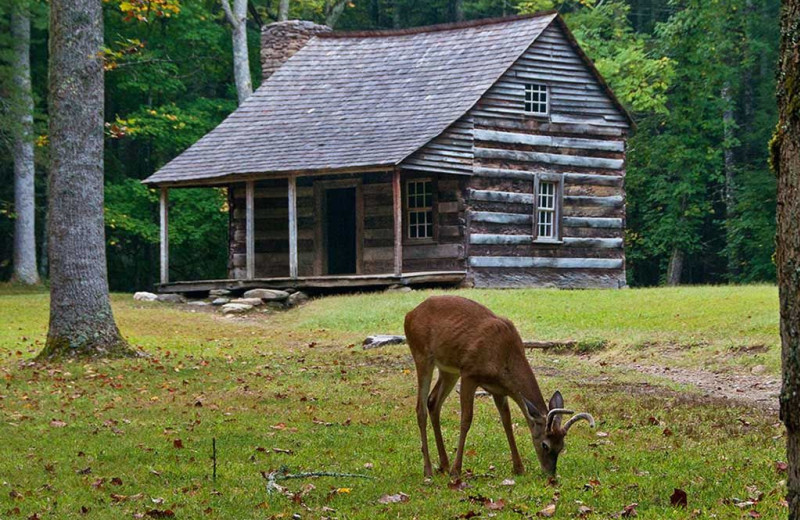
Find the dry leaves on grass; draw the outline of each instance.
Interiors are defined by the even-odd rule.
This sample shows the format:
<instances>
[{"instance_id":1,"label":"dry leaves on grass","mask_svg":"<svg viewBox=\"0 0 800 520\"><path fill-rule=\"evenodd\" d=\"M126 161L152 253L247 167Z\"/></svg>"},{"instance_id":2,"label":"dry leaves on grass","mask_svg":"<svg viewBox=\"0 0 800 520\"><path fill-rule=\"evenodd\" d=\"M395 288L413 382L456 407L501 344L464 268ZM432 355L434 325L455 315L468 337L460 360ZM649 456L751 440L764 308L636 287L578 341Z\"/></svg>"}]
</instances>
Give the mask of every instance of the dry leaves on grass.
<instances>
[{"instance_id":1,"label":"dry leaves on grass","mask_svg":"<svg viewBox=\"0 0 800 520\"><path fill-rule=\"evenodd\" d=\"M556 511L556 503L552 503L545 506L541 511L537 512L537 516L546 518L553 517Z\"/></svg>"},{"instance_id":2,"label":"dry leaves on grass","mask_svg":"<svg viewBox=\"0 0 800 520\"><path fill-rule=\"evenodd\" d=\"M388 494L384 495L377 500L381 504L402 503L408 501L410 497L406 494L401 492L399 493L390 495Z\"/></svg>"},{"instance_id":3,"label":"dry leaves on grass","mask_svg":"<svg viewBox=\"0 0 800 520\"><path fill-rule=\"evenodd\" d=\"M628 518L637 516L637 512L636 509L639 503L634 502L624 507L622 511L619 513L621 517Z\"/></svg>"},{"instance_id":4,"label":"dry leaves on grass","mask_svg":"<svg viewBox=\"0 0 800 520\"><path fill-rule=\"evenodd\" d=\"M688 498L687 494L683 489L675 488L672 495L670 497L670 502L672 506L686 508L688 504Z\"/></svg>"}]
</instances>

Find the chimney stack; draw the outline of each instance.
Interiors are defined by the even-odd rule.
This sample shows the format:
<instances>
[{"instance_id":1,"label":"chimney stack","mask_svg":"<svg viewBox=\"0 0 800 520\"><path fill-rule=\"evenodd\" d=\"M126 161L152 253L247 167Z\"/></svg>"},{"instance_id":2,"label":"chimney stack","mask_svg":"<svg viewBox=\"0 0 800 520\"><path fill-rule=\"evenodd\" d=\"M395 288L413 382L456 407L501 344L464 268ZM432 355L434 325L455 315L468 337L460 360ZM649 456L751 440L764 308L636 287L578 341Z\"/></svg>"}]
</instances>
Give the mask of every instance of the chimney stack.
<instances>
[{"instance_id":1,"label":"chimney stack","mask_svg":"<svg viewBox=\"0 0 800 520\"><path fill-rule=\"evenodd\" d=\"M261 31L261 49L260 53L262 69L262 81L266 81L277 69L299 50L315 35L319 33L330 32L331 28L324 25L319 25L309 21L295 20L277 22L264 26Z\"/></svg>"}]
</instances>

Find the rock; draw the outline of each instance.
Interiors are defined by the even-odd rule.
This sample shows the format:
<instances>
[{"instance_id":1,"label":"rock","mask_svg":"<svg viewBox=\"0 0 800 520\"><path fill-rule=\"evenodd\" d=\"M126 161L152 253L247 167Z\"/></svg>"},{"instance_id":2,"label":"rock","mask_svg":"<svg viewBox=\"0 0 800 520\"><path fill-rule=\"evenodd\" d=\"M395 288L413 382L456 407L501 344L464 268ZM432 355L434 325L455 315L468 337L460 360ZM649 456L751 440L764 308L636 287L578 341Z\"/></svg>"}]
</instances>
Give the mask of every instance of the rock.
<instances>
[{"instance_id":1,"label":"rock","mask_svg":"<svg viewBox=\"0 0 800 520\"><path fill-rule=\"evenodd\" d=\"M187 301L182 295L178 294L168 293L170 294L162 294L157 296L157 301L167 303L183 303Z\"/></svg>"},{"instance_id":2,"label":"rock","mask_svg":"<svg viewBox=\"0 0 800 520\"><path fill-rule=\"evenodd\" d=\"M309 297L305 293L299 291L297 292L291 293L287 300L288 307L293 307L301 304L308 301Z\"/></svg>"},{"instance_id":3,"label":"rock","mask_svg":"<svg viewBox=\"0 0 800 520\"><path fill-rule=\"evenodd\" d=\"M244 293L244 298L257 298L266 301L282 301L287 299L290 295L286 291L267 289L252 289Z\"/></svg>"},{"instance_id":4,"label":"rock","mask_svg":"<svg viewBox=\"0 0 800 520\"><path fill-rule=\"evenodd\" d=\"M400 344L405 343L406 339L405 336L399 335L372 335L374 336L369 336L363 341L362 346L364 350L368 349L377 348L389 345Z\"/></svg>"},{"instance_id":5,"label":"rock","mask_svg":"<svg viewBox=\"0 0 800 520\"><path fill-rule=\"evenodd\" d=\"M765 373L767 368L763 365L757 365L751 368L751 374L756 375L761 375Z\"/></svg>"},{"instance_id":6,"label":"rock","mask_svg":"<svg viewBox=\"0 0 800 520\"><path fill-rule=\"evenodd\" d=\"M210 303L215 306L219 306L227 304L231 302L231 299L226 297L217 297Z\"/></svg>"},{"instance_id":7,"label":"rock","mask_svg":"<svg viewBox=\"0 0 800 520\"><path fill-rule=\"evenodd\" d=\"M210 304L211 303L201 300L193 300L195 301L191 301L187 302L187 305L196 306L209 306Z\"/></svg>"},{"instance_id":8,"label":"rock","mask_svg":"<svg viewBox=\"0 0 800 520\"><path fill-rule=\"evenodd\" d=\"M412 290L410 287L397 284L390 286L386 289L386 292L398 292L402 293L411 292Z\"/></svg>"},{"instance_id":9,"label":"rock","mask_svg":"<svg viewBox=\"0 0 800 520\"><path fill-rule=\"evenodd\" d=\"M226 303L228 304L222 305L221 310L223 314L240 314L245 313L253 309L252 305L237 303Z\"/></svg>"},{"instance_id":10,"label":"rock","mask_svg":"<svg viewBox=\"0 0 800 520\"><path fill-rule=\"evenodd\" d=\"M146 301L148 302L157 301L158 295L150 292L146 292L142 291L143 292L136 292L133 296L134 301Z\"/></svg>"},{"instance_id":11,"label":"rock","mask_svg":"<svg viewBox=\"0 0 800 520\"><path fill-rule=\"evenodd\" d=\"M225 296L229 296L231 295L231 291L224 289L214 289L209 291L209 296L220 297Z\"/></svg>"},{"instance_id":12,"label":"rock","mask_svg":"<svg viewBox=\"0 0 800 520\"><path fill-rule=\"evenodd\" d=\"M230 303L235 304L242 304L254 306L259 306L263 304L262 300L258 298L246 297L242 298L231 299Z\"/></svg>"},{"instance_id":13,"label":"rock","mask_svg":"<svg viewBox=\"0 0 800 520\"><path fill-rule=\"evenodd\" d=\"M266 301L268 302L264 302L267 308L275 310L284 310L287 308L287 304L285 302L277 301Z\"/></svg>"}]
</instances>

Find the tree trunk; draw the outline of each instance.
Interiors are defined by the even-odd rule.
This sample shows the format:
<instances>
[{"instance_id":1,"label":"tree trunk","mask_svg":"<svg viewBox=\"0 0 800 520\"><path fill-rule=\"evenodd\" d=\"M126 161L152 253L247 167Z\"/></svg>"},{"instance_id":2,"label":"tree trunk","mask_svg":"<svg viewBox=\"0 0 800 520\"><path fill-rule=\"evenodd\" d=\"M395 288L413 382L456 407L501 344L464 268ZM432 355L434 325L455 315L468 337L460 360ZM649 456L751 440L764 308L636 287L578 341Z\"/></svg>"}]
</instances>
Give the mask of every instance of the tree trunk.
<instances>
[{"instance_id":1,"label":"tree trunk","mask_svg":"<svg viewBox=\"0 0 800 520\"><path fill-rule=\"evenodd\" d=\"M12 8L11 27L14 48L13 71L14 95L13 110L15 117L12 151L14 166L15 206L14 249L13 259L14 265L13 280L26 284L37 284L39 280L36 263L34 158L33 127L33 103L31 83L30 56L30 16L29 7L25 1Z\"/></svg>"},{"instance_id":2,"label":"tree trunk","mask_svg":"<svg viewBox=\"0 0 800 520\"><path fill-rule=\"evenodd\" d=\"M771 163L778 176L777 217L777 265L780 300L783 384L780 396L780 416L787 429L787 454L788 462L787 497L790 520L800 520L800 64L800 30L797 25L800 18L800 0L783 0L783 9L781 19L781 37L778 94L779 120L771 146Z\"/></svg>"},{"instance_id":3,"label":"tree trunk","mask_svg":"<svg viewBox=\"0 0 800 520\"><path fill-rule=\"evenodd\" d=\"M329 27L333 29L338 21L339 18L343 12L345 7L349 0L329 0L326 6L326 19L325 24Z\"/></svg>"},{"instance_id":4,"label":"tree trunk","mask_svg":"<svg viewBox=\"0 0 800 520\"><path fill-rule=\"evenodd\" d=\"M460 22L464 20L463 4L463 0L452 0L452 6L453 20L456 22Z\"/></svg>"},{"instance_id":5,"label":"tree trunk","mask_svg":"<svg viewBox=\"0 0 800 520\"><path fill-rule=\"evenodd\" d=\"M280 0L279 3L278 17L278 21L287 21L289 13L289 0Z\"/></svg>"},{"instance_id":6,"label":"tree trunk","mask_svg":"<svg viewBox=\"0 0 800 520\"><path fill-rule=\"evenodd\" d=\"M400 0L393 0L391 5L392 17L392 27L395 29L399 29L401 26L401 21Z\"/></svg>"},{"instance_id":7,"label":"tree trunk","mask_svg":"<svg viewBox=\"0 0 800 520\"><path fill-rule=\"evenodd\" d=\"M685 255L683 251L677 247L675 247L670 258L667 272L666 283L669 286L676 286L680 284L683 268Z\"/></svg>"},{"instance_id":8,"label":"tree trunk","mask_svg":"<svg viewBox=\"0 0 800 520\"><path fill-rule=\"evenodd\" d=\"M228 0L220 0L227 19L232 30L234 76L239 106L252 95L252 83L250 71L247 36L247 0L233 0L232 10Z\"/></svg>"},{"instance_id":9,"label":"tree trunk","mask_svg":"<svg viewBox=\"0 0 800 520\"><path fill-rule=\"evenodd\" d=\"M725 178L724 191L726 216L725 217L727 238L726 240L727 274L729 281L734 280L739 271L736 252L732 246L731 227L735 212L735 160L733 146L735 137L734 132L736 123L734 117L734 102L732 98L730 82L726 81L721 91L721 98L724 104L723 119L723 165Z\"/></svg>"},{"instance_id":10,"label":"tree trunk","mask_svg":"<svg viewBox=\"0 0 800 520\"><path fill-rule=\"evenodd\" d=\"M109 301L103 211L104 204L103 181L103 122L104 82L101 52L103 41L102 0L50 0L49 98L51 162L49 194L49 242L51 295L49 328L46 345L39 357L46 359L77 356L88 357L103 357L127 355L131 352L116 326Z\"/></svg>"}]
</instances>

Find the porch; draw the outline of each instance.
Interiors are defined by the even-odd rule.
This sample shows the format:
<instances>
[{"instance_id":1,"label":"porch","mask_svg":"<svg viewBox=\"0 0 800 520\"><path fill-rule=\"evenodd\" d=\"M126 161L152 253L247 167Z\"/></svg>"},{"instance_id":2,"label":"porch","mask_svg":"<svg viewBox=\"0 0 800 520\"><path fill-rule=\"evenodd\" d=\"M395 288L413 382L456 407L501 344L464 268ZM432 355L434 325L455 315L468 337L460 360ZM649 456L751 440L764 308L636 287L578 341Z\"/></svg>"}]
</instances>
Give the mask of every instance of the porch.
<instances>
[{"instance_id":1,"label":"porch","mask_svg":"<svg viewBox=\"0 0 800 520\"><path fill-rule=\"evenodd\" d=\"M227 275L216 279L176 280L170 277L169 260L169 216L168 189L179 189L183 186L161 186L160 208L161 232L161 276L155 290L164 293L196 293L218 289L244 291L252 288L297 289L314 291L386 288L392 286L457 285L467 278L463 241L463 217L460 213L461 178L441 179L432 183L430 174L424 177L427 190L429 232L424 236L409 238L406 203L403 191L404 182L419 185L420 173L394 169L359 172L273 176L227 181L230 222L229 229L229 263Z\"/></svg>"}]
</instances>

